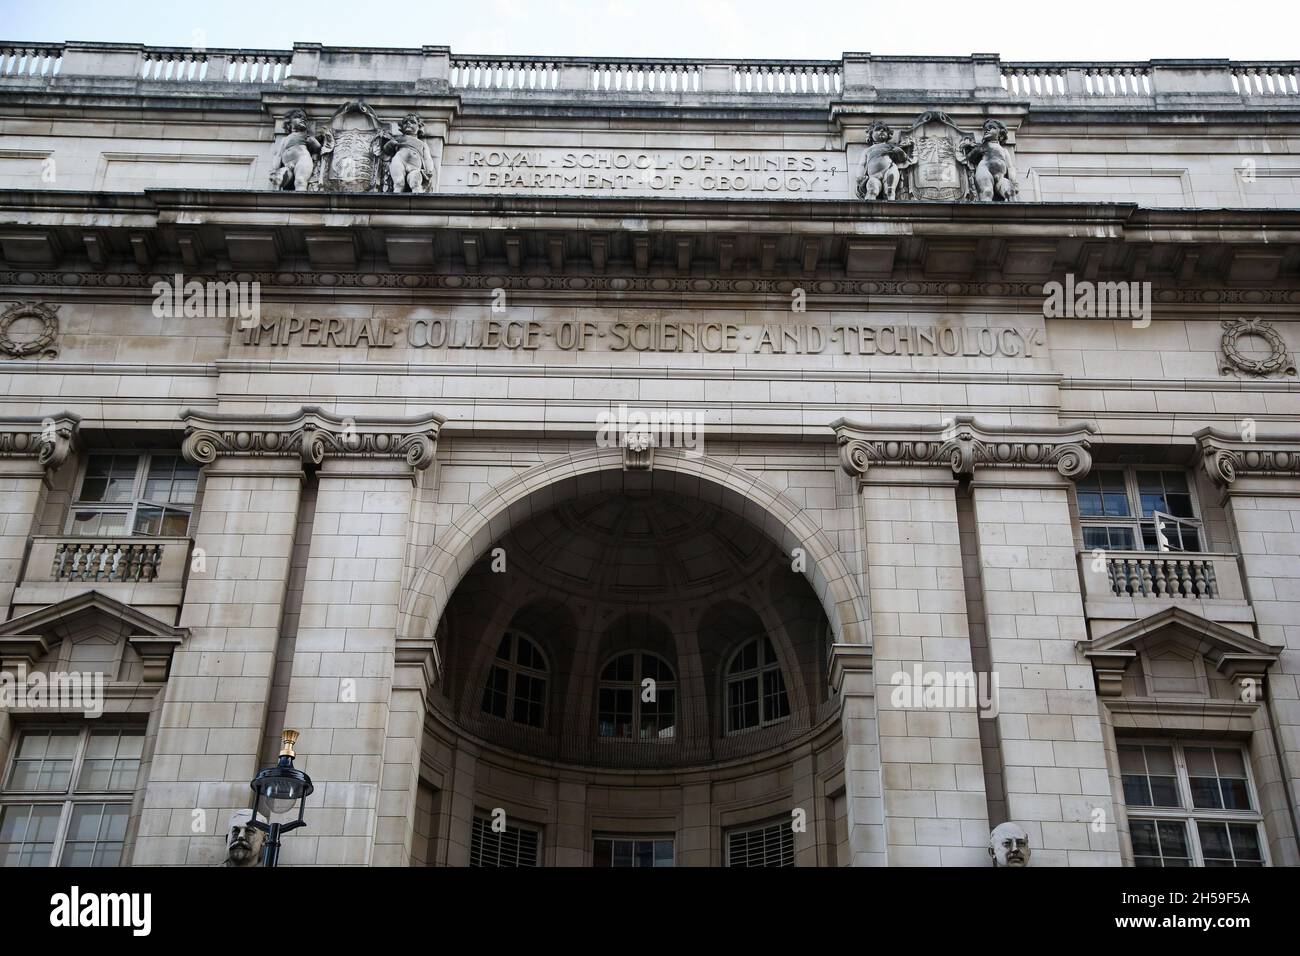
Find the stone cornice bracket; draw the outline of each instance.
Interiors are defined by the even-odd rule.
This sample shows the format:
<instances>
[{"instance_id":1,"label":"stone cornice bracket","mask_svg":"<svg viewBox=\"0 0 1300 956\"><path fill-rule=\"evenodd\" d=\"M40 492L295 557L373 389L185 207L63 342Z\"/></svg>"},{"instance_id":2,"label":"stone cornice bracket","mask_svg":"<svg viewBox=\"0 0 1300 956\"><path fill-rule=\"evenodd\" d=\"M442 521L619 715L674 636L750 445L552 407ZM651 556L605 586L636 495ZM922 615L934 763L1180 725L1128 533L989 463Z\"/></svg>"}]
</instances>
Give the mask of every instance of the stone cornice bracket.
<instances>
[{"instance_id":1,"label":"stone cornice bracket","mask_svg":"<svg viewBox=\"0 0 1300 956\"><path fill-rule=\"evenodd\" d=\"M983 426L971 416L961 415L948 422L928 425L864 425L841 418L830 424L836 435L842 468L850 475L864 480L871 465L924 465L949 467L958 479L969 479L977 466L1024 468L1054 467L1064 477L1075 481L1086 476L1092 467L1091 441L1097 430L1089 423L1035 429L1012 426Z\"/></svg>"},{"instance_id":2,"label":"stone cornice bracket","mask_svg":"<svg viewBox=\"0 0 1300 956\"><path fill-rule=\"evenodd\" d=\"M258 457L299 457L307 468L320 465L326 457L372 459L399 458L418 471L426 468L433 462L438 436L445 417L435 413L407 418L339 416L315 406L307 406L289 415L214 415L187 411L181 414L187 430L181 451L188 461L207 466L221 456Z\"/></svg>"},{"instance_id":3,"label":"stone cornice bracket","mask_svg":"<svg viewBox=\"0 0 1300 956\"><path fill-rule=\"evenodd\" d=\"M1214 484L1226 489L1240 476L1300 478L1300 436L1261 436L1246 440L1234 434L1206 428L1193 433L1198 445L1203 466Z\"/></svg>"},{"instance_id":4,"label":"stone cornice bracket","mask_svg":"<svg viewBox=\"0 0 1300 956\"><path fill-rule=\"evenodd\" d=\"M65 411L54 415L39 417L0 418L0 458L17 458L34 457L48 471L59 469L74 447L81 420L78 415Z\"/></svg>"}]
</instances>

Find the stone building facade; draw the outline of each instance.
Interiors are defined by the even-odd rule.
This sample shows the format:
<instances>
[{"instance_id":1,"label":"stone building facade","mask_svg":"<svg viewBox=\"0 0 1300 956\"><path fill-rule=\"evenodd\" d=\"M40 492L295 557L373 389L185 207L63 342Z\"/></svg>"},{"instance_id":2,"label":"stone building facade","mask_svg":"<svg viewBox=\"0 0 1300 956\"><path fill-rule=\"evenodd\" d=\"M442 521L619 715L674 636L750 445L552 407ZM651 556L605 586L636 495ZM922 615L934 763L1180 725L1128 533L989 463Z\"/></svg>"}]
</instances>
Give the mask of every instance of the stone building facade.
<instances>
[{"instance_id":1,"label":"stone building facade","mask_svg":"<svg viewBox=\"0 0 1300 956\"><path fill-rule=\"evenodd\" d=\"M316 789L281 861L317 865L990 865L990 830L1008 821L1025 830L1034 866L1296 865L1300 768L1300 102L1296 64L1172 60L1119 64L1010 64L990 55L783 62L461 56L434 45L416 49L191 50L72 43L0 46L0 692L0 854L5 864L220 865L231 819L289 726ZM95 702L34 693L83 674Z\"/></svg>"}]
</instances>

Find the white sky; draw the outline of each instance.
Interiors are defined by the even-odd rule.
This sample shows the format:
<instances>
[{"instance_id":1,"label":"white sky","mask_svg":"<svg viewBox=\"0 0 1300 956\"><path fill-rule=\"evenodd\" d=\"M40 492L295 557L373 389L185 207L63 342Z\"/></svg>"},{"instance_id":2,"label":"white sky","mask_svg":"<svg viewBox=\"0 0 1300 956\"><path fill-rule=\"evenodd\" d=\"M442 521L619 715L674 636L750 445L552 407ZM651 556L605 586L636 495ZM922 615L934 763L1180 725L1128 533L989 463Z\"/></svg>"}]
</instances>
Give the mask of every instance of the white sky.
<instances>
[{"instance_id":1,"label":"white sky","mask_svg":"<svg viewBox=\"0 0 1300 956\"><path fill-rule=\"evenodd\" d=\"M295 40L335 45L392 46L448 45L457 53L700 57L835 58L847 50L882 54L939 54L1000 53L1005 60L1124 60L1181 57L1300 60L1300 0L1029 0L1021 3L989 0L655 0L189 0L0 0L0 39L27 41L96 40L162 45L288 49Z\"/></svg>"}]
</instances>

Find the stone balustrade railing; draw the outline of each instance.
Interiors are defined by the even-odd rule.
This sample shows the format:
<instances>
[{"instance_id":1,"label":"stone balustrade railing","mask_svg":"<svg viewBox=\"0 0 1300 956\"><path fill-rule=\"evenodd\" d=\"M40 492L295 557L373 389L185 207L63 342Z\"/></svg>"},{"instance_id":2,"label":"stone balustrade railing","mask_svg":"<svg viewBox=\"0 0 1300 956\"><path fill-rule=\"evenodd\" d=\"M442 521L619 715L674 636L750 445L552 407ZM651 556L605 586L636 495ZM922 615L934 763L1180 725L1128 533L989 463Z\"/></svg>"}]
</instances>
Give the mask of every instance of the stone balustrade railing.
<instances>
[{"instance_id":1,"label":"stone balustrade railing","mask_svg":"<svg viewBox=\"0 0 1300 956\"><path fill-rule=\"evenodd\" d=\"M1217 552L1084 551L1079 553L1079 564L1085 597L1090 606L1108 607L1112 610L1101 616L1111 616L1120 601L1127 607L1161 601L1207 601L1244 605L1246 601L1239 563L1237 555Z\"/></svg>"},{"instance_id":2,"label":"stone balustrade railing","mask_svg":"<svg viewBox=\"0 0 1300 956\"><path fill-rule=\"evenodd\" d=\"M165 537L153 538L131 537L38 536L33 539L23 582L168 583L176 584L183 580L190 547L190 538Z\"/></svg>"},{"instance_id":3,"label":"stone balustrade railing","mask_svg":"<svg viewBox=\"0 0 1300 956\"><path fill-rule=\"evenodd\" d=\"M896 57L847 52L838 60L732 60L464 55L440 46L380 50L299 43L291 50L193 49L105 43L0 43L0 84L72 86L90 81L114 80L113 89L131 81L185 89L222 84L304 91L333 83L380 82L432 92L446 89L468 96L505 97L577 92L620 97L679 96L761 98L798 97L801 101L864 100L911 91L933 101L971 96L1046 105L1157 107L1163 105L1275 106L1283 99L1300 100L1300 61L1254 62L1213 59L1094 63L1004 62L989 53L962 57Z\"/></svg>"}]
</instances>

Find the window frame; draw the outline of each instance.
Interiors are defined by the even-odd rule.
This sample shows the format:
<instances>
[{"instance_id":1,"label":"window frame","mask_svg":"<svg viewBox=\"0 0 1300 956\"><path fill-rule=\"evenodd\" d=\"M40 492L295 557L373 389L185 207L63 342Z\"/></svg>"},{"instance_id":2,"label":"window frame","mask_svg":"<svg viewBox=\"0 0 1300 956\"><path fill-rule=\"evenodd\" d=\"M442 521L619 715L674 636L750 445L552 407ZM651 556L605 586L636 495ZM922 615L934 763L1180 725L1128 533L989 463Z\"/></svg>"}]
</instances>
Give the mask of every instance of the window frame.
<instances>
[{"instance_id":1,"label":"window frame","mask_svg":"<svg viewBox=\"0 0 1300 956\"><path fill-rule=\"evenodd\" d=\"M1133 821L1178 822L1183 826L1189 849L1189 868L1206 868L1197 822L1239 824L1252 825L1255 829L1260 847L1261 867L1271 867L1267 836L1263 828L1263 816L1247 747L1240 742L1215 738L1163 737L1117 737L1115 754L1118 765L1120 747L1133 746L1170 748L1173 756L1176 788L1180 803L1179 807L1151 807L1131 806L1123 799L1128 822L1129 849L1133 867L1138 868L1132 842L1132 825ZM1245 773L1247 793L1252 810L1234 810L1194 807L1185 750L1189 748L1233 750L1239 752ZM1119 764L1117 775L1123 795L1123 768Z\"/></svg>"},{"instance_id":2,"label":"window frame","mask_svg":"<svg viewBox=\"0 0 1300 956\"><path fill-rule=\"evenodd\" d=\"M787 840L789 852L789 863L782 861L771 868L792 868L796 866L795 857L794 835L791 818L778 817L725 828L723 832L724 855L723 866L727 868L769 868L766 862L755 866L733 862L731 841L733 836L754 833L765 833L776 828L780 831L781 853L785 854Z\"/></svg>"},{"instance_id":3,"label":"window frame","mask_svg":"<svg viewBox=\"0 0 1300 956\"><path fill-rule=\"evenodd\" d=\"M785 681L785 669L775 643L768 634L764 633L739 642L731 653L726 656L722 670L722 691L721 706L724 736L731 736L760 730L789 720L793 712L790 700L789 684ZM757 679L759 722L753 725L731 728L731 718L730 689L733 683L742 682L751 678ZM763 675L774 671L779 677L786 704L786 714L768 720L766 712ZM762 654L764 642L771 646L773 662L763 663L760 655L757 666L735 674L731 673L732 664L748 645L757 642L759 646L759 654Z\"/></svg>"},{"instance_id":4,"label":"window frame","mask_svg":"<svg viewBox=\"0 0 1300 956\"><path fill-rule=\"evenodd\" d=\"M494 671L498 668L504 669L508 675L506 690L506 715L498 715L484 708L482 697L480 701L479 715L533 730L545 732L549 724L550 698L552 687L552 673L549 656L541 643L528 632L516 627L508 627L503 630L486 668L481 685L485 696ZM521 675L543 682L543 692L541 700L541 724L534 724L516 720L513 715L518 679ZM529 641L536 653L542 660L545 669L541 672L516 662L515 642L521 637ZM510 658L504 661L498 654L501 640L512 637Z\"/></svg>"},{"instance_id":5,"label":"window frame","mask_svg":"<svg viewBox=\"0 0 1300 956\"><path fill-rule=\"evenodd\" d=\"M608 656L597 670L595 719L597 740L658 745L670 745L679 739L679 685L676 668L661 655L654 652L638 648L616 652ZM673 706L671 716L672 735L667 737L660 736L645 738L640 735L642 703L641 684L644 678L643 659L651 656L674 677L669 681L656 681L655 689L657 694L662 690L671 690L673 694ZM601 734L602 712L600 699L602 690L628 690L632 692L631 724L634 732L628 736ZM610 680L603 677L605 669L620 658L629 655L634 657L632 681Z\"/></svg>"},{"instance_id":6,"label":"window frame","mask_svg":"<svg viewBox=\"0 0 1300 956\"><path fill-rule=\"evenodd\" d=\"M470 856L468 864L470 868L541 868L543 861L543 845L544 827L528 822L515 822L507 818L506 831L499 834L492 831L492 820L490 814L477 810L472 815L471 825ZM513 866L505 867L500 866L500 849L498 845L497 864L487 867L480 863L476 864L474 854L474 842L476 838L481 839L484 828L498 840L513 828L521 834L527 832L535 837L534 861L530 864L518 863L520 854L516 853L516 861ZM481 851L479 857L481 862L483 856Z\"/></svg>"},{"instance_id":7,"label":"window frame","mask_svg":"<svg viewBox=\"0 0 1300 956\"><path fill-rule=\"evenodd\" d=\"M1088 478L1099 478L1100 473L1119 471L1123 477L1125 495L1130 514L1124 517L1084 516L1078 500L1079 490L1077 483L1073 485L1074 506L1080 525L1080 538L1084 539L1084 530L1090 528L1126 528L1134 537L1135 548L1118 548L1104 547L1099 550L1155 554L1197 554L1210 553L1212 549L1207 537L1207 529L1200 504L1195 473L1192 469L1161 465L1109 464L1095 464ZM1171 473L1182 474L1186 482L1193 517L1187 518L1168 515L1173 520L1166 525L1188 524L1196 530L1200 548L1196 551L1163 551L1146 549L1142 528L1155 520L1143 517L1139 475L1144 472ZM1083 539L1083 548L1089 551L1096 550L1097 546L1091 546Z\"/></svg>"},{"instance_id":8,"label":"window frame","mask_svg":"<svg viewBox=\"0 0 1300 956\"><path fill-rule=\"evenodd\" d=\"M123 835L122 857L116 865L127 865L126 856L130 843L130 818L140 786L140 774L146 763L147 728L137 723L93 721L79 725L53 722L22 724L14 728L8 754L0 771L0 809L21 806L60 806L59 818L50 849L50 861L43 865L49 869L64 866L62 859L67 850L69 832L76 806L125 806L128 810L127 832ZM76 729L77 741L67 786L61 790L12 790L7 786L21 749L22 740L26 735L64 732ZM134 783L130 790L78 790L78 784L86 759L92 734L105 731L130 732L141 737L141 753Z\"/></svg>"},{"instance_id":9,"label":"window frame","mask_svg":"<svg viewBox=\"0 0 1300 956\"><path fill-rule=\"evenodd\" d=\"M591 840L592 868L608 869L623 868L678 868L676 834L654 833L601 832L592 833ZM633 860L636 859L636 843L651 843L651 867L639 867L634 864L630 867L619 867L614 864L614 843L627 842L633 845ZM654 844L667 843L671 846L671 865L660 867L653 862L656 858ZM610 863L608 867L596 867L596 844L602 841L611 842L610 855Z\"/></svg>"},{"instance_id":10,"label":"window frame","mask_svg":"<svg viewBox=\"0 0 1300 956\"><path fill-rule=\"evenodd\" d=\"M64 527L65 534L88 538L166 538L174 535L152 535L135 531L137 519L142 508L154 508L185 513L187 517L185 532L179 537L187 537L192 529L200 495L202 468L196 468L194 501L187 504L151 501L145 495L150 470L155 457L172 457L185 461L181 450L155 447L145 449L91 449L81 456L72 498L69 503ZM120 502L101 502L84 500L82 496L91 459L99 456L134 457L137 461L129 500ZM75 529L77 512L93 512L103 514L120 514L125 516L124 529L120 534L79 534Z\"/></svg>"}]
</instances>

